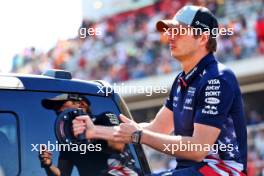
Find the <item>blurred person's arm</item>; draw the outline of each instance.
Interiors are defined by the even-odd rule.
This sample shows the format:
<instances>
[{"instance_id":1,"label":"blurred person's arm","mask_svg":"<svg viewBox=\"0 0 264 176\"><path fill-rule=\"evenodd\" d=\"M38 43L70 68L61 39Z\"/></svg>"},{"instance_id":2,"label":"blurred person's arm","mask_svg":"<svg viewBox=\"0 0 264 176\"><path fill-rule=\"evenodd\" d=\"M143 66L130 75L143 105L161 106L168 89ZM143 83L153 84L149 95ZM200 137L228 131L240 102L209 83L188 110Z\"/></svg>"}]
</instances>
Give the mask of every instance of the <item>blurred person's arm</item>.
<instances>
[{"instance_id":1,"label":"blurred person's arm","mask_svg":"<svg viewBox=\"0 0 264 176\"><path fill-rule=\"evenodd\" d=\"M42 151L42 152L39 156L41 163L42 167L44 168L47 175L50 176L62 176L60 175L66 176L70 176L73 168L73 165L70 161L59 159L58 163L58 167L57 167L52 164L52 153L48 151Z\"/></svg>"}]
</instances>

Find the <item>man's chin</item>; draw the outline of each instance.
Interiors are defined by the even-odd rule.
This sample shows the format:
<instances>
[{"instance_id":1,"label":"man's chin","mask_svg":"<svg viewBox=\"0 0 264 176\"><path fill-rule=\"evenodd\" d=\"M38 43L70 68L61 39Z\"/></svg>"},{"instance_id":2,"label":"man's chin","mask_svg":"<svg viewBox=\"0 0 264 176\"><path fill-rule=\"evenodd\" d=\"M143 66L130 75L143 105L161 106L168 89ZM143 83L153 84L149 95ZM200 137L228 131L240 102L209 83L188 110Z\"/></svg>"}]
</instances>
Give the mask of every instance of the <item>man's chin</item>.
<instances>
[{"instance_id":1,"label":"man's chin","mask_svg":"<svg viewBox=\"0 0 264 176\"><path fill-rule=\"evenodd\" d=\"M171 56L174 58L176 58L180 55L178 53L174 51L175 52L171 52Z\"/></svg>"},{"instance_id":2,"label":"man's chin","mask_svg":"<svg viewBox=\"0 0 264 176\"><path fill-rule=\"evenodd\" d=\"M176 60L180 62L182 61L181 56L183 56L177 53L171 53L171 56Z\"/></svg>"}]
</instances>

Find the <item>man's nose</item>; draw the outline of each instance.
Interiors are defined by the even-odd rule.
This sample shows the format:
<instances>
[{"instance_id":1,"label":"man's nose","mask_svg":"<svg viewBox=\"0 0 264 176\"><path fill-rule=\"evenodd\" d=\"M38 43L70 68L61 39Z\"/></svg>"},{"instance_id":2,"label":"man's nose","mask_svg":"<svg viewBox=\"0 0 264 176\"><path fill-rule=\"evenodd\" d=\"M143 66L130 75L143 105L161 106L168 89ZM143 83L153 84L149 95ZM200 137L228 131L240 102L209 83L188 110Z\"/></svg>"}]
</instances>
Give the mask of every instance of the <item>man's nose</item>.
<instances>
[{"instance_id":1,"label":"man's nose","mask_svg":"<svg viewBox=\"0 0 264 176\"><path fill-rule=\"evenodd\" d=\"M177 36L177 33L175 33L171 31L168 36L170 41L174 41Z\"/></svg>"},{"instance_id":2,"label":"man's nose","mask_svg":"<svg viewBox=\"0 0 264 176\"><path fill-rule=\"evenodd\" d=\"M176 40L176 36L174 35L175 36L170 35L169 38L169 42L172 44L174 44Z\"/></svg>"}]
</instances>

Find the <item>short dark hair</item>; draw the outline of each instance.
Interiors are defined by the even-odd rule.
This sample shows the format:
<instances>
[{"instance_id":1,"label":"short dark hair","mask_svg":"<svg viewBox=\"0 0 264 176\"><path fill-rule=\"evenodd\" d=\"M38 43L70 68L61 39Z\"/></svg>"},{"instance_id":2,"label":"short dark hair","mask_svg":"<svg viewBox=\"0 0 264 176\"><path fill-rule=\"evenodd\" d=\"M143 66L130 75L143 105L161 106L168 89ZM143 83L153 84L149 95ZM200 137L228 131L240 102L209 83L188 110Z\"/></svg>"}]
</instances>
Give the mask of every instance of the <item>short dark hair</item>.
<instances>
[{"instance_id":1,"label":"short dark hair","mask_svg":"<svg viewBox=\"0 0 264 176\"><path fill-rule=\"evenodd\" d=\"M209 35L209 38L206 45L206 50L207 48L208 52L216 52L217 46L217 44L216 37L215 37L211 35ZM194 34L194 38L197 38L201 36L201 35L196 34L195 36Z\"/></svg>"},{"instance_id":2,"label":"short dark hair","mask_svg":"<svg viewBox=\"0 0 264 176\"><path fill-rule=\"evenodd\" d=\"M216 52L217 47L217 43L216 38L210 35L208 41L206 45L206 49L210 52Z\"/></svg>"}]
</instances>

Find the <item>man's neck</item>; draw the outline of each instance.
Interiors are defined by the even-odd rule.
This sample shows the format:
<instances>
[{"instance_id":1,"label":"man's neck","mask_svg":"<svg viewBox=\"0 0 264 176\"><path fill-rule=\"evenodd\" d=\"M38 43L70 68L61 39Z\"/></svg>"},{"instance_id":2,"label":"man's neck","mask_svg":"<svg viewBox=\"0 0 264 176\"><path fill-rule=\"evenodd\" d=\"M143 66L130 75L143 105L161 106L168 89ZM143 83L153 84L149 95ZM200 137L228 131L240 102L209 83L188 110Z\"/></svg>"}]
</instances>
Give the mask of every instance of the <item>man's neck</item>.
<instances>
[{"instance_id":1,"label":"man's neck","mask_svg":"<svg viewBox=\"0 0 264 176\"><path fill-rule=\"evenodd\" d=\"M181 66L185 74L189 73L200 61L200 60L208 54L208 52L198 52L200 53L196 53L196 54L189 57L188 58L181 61Z\"/></svg>"}]
</instances>

